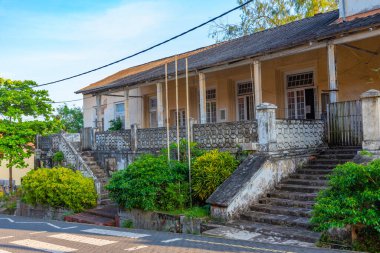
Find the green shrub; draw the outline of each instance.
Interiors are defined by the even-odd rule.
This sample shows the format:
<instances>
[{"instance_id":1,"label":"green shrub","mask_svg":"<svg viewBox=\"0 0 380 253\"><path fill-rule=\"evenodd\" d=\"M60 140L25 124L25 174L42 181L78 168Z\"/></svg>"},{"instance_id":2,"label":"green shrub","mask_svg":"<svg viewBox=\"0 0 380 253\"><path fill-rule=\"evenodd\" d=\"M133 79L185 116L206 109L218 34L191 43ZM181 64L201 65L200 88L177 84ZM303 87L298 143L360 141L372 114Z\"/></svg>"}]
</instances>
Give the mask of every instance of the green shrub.
<instances>
[{"instance_id":1,"label":"green shrub","mask_svg":"<svg viewBox=\"0 0 380 253\"><path fill-rule=\"evenodd\" d=\"M57 163L59 165L63 162L64 158L64 153L61 151L59 151L55 153L54 154L52 158L53 162Z\"/></svg>"},{"instance_id":2,"label":"green shrub","mask_svg":"<svg viewBox=\"0 0 380 253\"><path fill-rule=\"evenodd\" d=\"M162 210L164 210L185 209L187 206L189 202L189 195L190 191L189 184L185 182L177 182L175 183L169 183L165 190L164 190L160 205Z\"/></svg>"},{"instance_id":3,"label":"green shrub","mask_svg":"<svg viewBox=\"0 0 380 253\"><path fill-rule=\"evenodd\" d=\"M187 156L188 158L188 143L186 139L181 139L179 145L180 162L184 163L188 163ZM195 142L190 142L190 147L192 161L193 160L202 155L205 151L199 148L197 143ZM177 147L178 147L177 143L171 143L169 147L171 159L176 160L178 159L178 151ZM167 156L167 149L163 149L161 152L162 155Z\"/></svg>"},{"instance_id":4,"label":"green shrub","mask_svg":"<svg viewBox=\"0 0 380 253\"><path fill-rule=\"evenodd\" d=\"M111 131L117 131L122 130L122 121L120 117L119 117L114 120L110 120L110 126L108 130Z\"/></svg>"},{"instance_id":5,"label":"green shrub","mask_svg":"<svg viewBox=\"0 0 380 253\"><path fill-rule=\"evenodd\" d=\"M330 177L329 182L329 187L318 195L317 202L314 207L312 220L310 221L316 225L317 230L324 231L334 227L343 227L347 225L363 227L380 232L380 160L376 160L366 165L359 165L352 162L337 166Z\"/></svg>"},{"instance_id":6,"label":"green shrub","mask_svg":"<svg viewBox=\"0 0 380 253\"><path fill-rule=\"evenodd\" d=\"M26 203L34 205L38 204L50 206L56 208L67 208L77 212L79 212L87 208L95 207L97 198L94 184L92 179L84 177L79 171L74 171L67 168L54 168L52 169L43 168L31 171L22 179L22 198Z\"/></svg>"},{"instance_id":7,"label":"green shrub","mask_svg":"<svg viewBox=\"0 0 380 253\"><path fill-rule=\"evenodd\" d=\"M238 164L237 160L228 152L220 152L217 150L212 150L196 158L193 164L192 169L192 186L194 193L195 197L199 198L202 201L206 200L216 189L219 185L223 183L233 172L236 168Z\"/></svg>"},{"instance_id":8,"label":"green shrub","mask_svg":"<svg viewBox=\"0 0 380 253\"><path fill-rule=\"evenodd\" d=\"M112 199L121 206L129 209L136 208L146 210L156 210L165 209L167 204L165 204L164 197L168 195L167 188L170 184L183 180L186 174L185 166L175 161L171 161L169 164L165 156L160 156L156 157L151 155L143 155L129 165L126 169L113 173L112 177L109 183L106 187L109 192Z\"/></svg>"}]
</instances>

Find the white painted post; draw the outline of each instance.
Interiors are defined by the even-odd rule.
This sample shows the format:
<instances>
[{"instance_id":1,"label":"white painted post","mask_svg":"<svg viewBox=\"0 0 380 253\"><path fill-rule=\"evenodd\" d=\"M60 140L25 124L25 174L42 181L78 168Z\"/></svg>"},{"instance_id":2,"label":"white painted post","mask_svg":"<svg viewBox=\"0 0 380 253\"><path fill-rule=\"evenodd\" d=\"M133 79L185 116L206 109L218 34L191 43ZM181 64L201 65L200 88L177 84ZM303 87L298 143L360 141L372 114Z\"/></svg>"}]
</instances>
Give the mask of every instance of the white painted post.
<instances>
[{"instance_id":1,"label":"white painted post","mask_svg":"<svg viewBox=\"0 0 380 253\"><path fill-rule=\"evenodd\" d=\"M95 126L98 131L102 131L102 127L101 114L101 95L99 94L97 95L96 96L96 119Z\"/></svg>"},{"instance_id":2,"label":"white painted post","mask_svg":"<svg viewBox=\"0 0 380 253\"><path fill-rule=\"evenodd\" d=\"M124 92L125 100L124 104L125 118L125 129L130 129L131 121L130 123L130 118L129 107L130 109L129 102L129 90L127 87Z\"/></svg>"},{"instance_id":3,"label":"white painted post","mask_svg":"<svg viewBox=\"0 0 380 253\"><path fill-rule=\"evenodd\" d=\"M263 103L258 105L256 109L257 113L258 133L258 150L262 152L268 152L275 151L277 146L276 135L276 112L277 106L269 103Z\"/></svg>"},{"instance_id":4,"label":"white painted post","mask_svg":"<svg viewBox=\"0 0 380 253\"><path fill-rule=\"evenodd\" d=\"M363 137L363 141L362 146L363 150L370 150L374 151L376 150L380 150L380 91L372 89L362 94L361 93L362 111L362 115Z\"/></svg>"},{"instance_id":5,"label":"white painted post","mask_svg":"<svg viewBox=\"0 0 380 253\"><path fill-rule=\"evenodd\" d=\"M254 87L255 103L255 107L262 103L262 77L261 66L261 62L256 60L255 60L253 64L254 64Z\"/></svg>"},{"instance_id":6,"label":"white painted post","mask_svg":"<svg viewBox=\"0 0 380 253\"><path fill-rule=\"evenodd\" d=\"M199 89L200 107L200 123L203 124L207 123L206 110L206 83L205 74L203 73L199 73Z\"/></svg>"},{"instance_id":7,"label":"white painted post","mask_svg":"<svg viewBox=\"0 0 380 253\"><path fill-rule=\"evenodd\" d=\"M131 147L130 147L132 151L132 152L136 152L138 148L138 136L137 138L138 125L136 124L132 124L131 127L131 145L130 143Z\"/></svg>"},{"instance_id":8,"label":"white painted post","mask_svg":"<svg viewBox=\"0 0 380 253\"><path fill-rule=\"evenodd\" d=\"M163 127L164 125L164 115L163 100L162 83L158 83L156 84L157 96L157 115L158 127Z\"/></svg>"},{"instance_id":9,"label":"white painted post","mask_svg":"<svg viewBox=\"0 0 380 253\"><path fill-rule=\"evenodd\" d=\"M335 51L335 45L330 43L327 48L328 54L328 70L329 82L330 98L330 102L333 103L337 102L338 100L338 96L337 92L338 88L337 81L336 64Z\"/></svg>"}]
</instances>

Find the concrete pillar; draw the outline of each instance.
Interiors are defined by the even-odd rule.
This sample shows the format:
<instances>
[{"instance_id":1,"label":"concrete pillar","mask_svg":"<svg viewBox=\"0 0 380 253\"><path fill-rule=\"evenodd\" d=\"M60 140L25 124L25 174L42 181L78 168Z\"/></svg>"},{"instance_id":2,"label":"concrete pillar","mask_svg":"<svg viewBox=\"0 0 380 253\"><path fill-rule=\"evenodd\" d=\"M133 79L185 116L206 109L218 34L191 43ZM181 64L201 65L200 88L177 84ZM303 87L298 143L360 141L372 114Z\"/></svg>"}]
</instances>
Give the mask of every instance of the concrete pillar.
<instances>
[{"instance_id":1,"label":"concrete pillar","mask_svg":"<svg viewBox=\"0 0 380 253\"><path fill-rule=\"evenodd\" d=\"M163 100L162 83L158 83L156 84L157 94L157 117L158 127L164 127L164 115Z\"/></svg>"},{"instance_id":2,"label":"concrete pillar","mask_svg":"<svg viewBox=\"0 0 380 253\"><path fill-rule=\"evenodd\" d=\"M130 129L131 121L130 123L130 118L129 107L130 109L129 100L129 90L127 87L126 90L124 92L125 100L124 104L125 116L125 129Z\"/></svg>"},{"instance_id":3,"label":"concrete pillar","mask_svg":"<svg viewBox=\"0 0 380 253\"><path fill-rule=\"evenodd\" d=\"M259 61L254 61L254 89L255 103L255 107L262 103L262 77L261 66L261 62Z\"/></svg>"},{"instance_id":4,"label":"concrete pillar","mask_svg":"<svg viewBox=\"0 0 380 253\"><path fill-rule=\"evenodd\" d=\"M264 152L276 151L276 112L277 106L269 103L263 103L258 105L256 109L257 113L258 133L258 142L259 146L258 147L259 151Z\"/></svg>"},{"instance_id":5,"label":"concrete pillar","mask_svg":"<svg viewBox=\"0 0 380 253\"><path fill-rule=\"evenodd\" d=\"M337 81L336 64L335 49L335 45L333 44L329 44L327 49L328 53L328 74L329 78L330 102L333 103L338 101L338 96L337 92L338 88Z\"/></svg>"},{"instance_id":6,"label":"concrete pillar","mask_svg":"<svg viewBox=\"0 0 380 253\"><path fill-rule=\"evenodd\" d=\"M102 131L102 127L101 112L101 95L96 95L96 116L95 127L96 127L98 131Z\"/></svg>"},{"instance_id":7,"label":"concrete pillar","mask_svg":"<svg viewBox=\"0 0 380 253\"><path fill-rule=\"evenodd\" d=\"M138 139L137 134L138 128L138 124L132 124L131 127L131 141L130 145L131 145L130 147L132 151L132 152L136 152L138 148Z\"/></svg>"},{"instance_id":8,"label":"concrete pillar","mask_svg":"<svg viewBox=\"0 0 380 253\"><path fill-rule=\"evenodd\" d=\"M203 124L207 123L206 108L206 83L205 74L203 73L199 73L199 95L200 101L199 99L200 105L200 123Z\"/></svg>"},{"instance_id":9,"label":"concrete pillar","mask_svg":"<svg viewBox=\"0 0 380 253\"><path fill-rule=\"evenodd\" d=\"M361 95L362 109L363 141L362 146L363 150L380 150L380 91L372 89L362 94Z\"/></svg>"}]
</instances>

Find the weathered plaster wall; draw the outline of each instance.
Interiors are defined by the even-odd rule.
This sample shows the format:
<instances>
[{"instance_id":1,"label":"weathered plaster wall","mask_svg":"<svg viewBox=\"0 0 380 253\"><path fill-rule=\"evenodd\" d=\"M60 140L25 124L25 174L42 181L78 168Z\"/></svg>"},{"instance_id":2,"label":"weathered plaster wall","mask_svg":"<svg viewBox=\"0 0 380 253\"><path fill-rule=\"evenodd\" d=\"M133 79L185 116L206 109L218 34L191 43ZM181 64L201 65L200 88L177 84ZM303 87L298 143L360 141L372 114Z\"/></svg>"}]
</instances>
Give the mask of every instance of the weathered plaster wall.
<instances>
[{"instance_id":1,"label":"weathered plaster wall","mask_svg":"<svg viewBox=\"0 0 380 253\"><path fill-rule=\"evenodd\" d=\"M380 8L380 4L378 0L340 0L339 3L340 17L346 16L344 17L346 17L365 12ZM343 7L343 1L345 6ZM343 10L345 10L345 13L343 13Z\"/></svg>"},{"instance_id":2,"label":"weathered plaster wall","mask_svg":"<svg viewBox=\"0 0 380 253\"><path fill-rule=\"evenodd\" d=\"M13 180L15 180L16 185L20 185L21 183L21 178L27 174L34 166L34 157L33 155L29 158L25 159L26 164L27 162L28 167L26 168L13 168L13 172L12 174L13 176ZM0 166L0 180L9 180L9 170L10 169L6 168L6 161L3 161Z\"/></svg>"}]
</instances>

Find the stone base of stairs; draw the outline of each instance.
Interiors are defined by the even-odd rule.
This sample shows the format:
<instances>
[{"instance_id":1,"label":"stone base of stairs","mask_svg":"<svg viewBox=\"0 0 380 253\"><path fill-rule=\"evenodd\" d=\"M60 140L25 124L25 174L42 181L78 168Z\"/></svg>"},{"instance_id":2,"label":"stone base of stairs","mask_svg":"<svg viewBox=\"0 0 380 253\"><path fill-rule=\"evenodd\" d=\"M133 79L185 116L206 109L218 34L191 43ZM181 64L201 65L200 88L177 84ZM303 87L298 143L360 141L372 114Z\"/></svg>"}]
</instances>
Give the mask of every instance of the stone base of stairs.
<instances>
[{"instance_id":1,"label":"stone base of stairs","mask_svg":"<svg viewBox=\"0 0 380 253\"><path fill-rule=\"evenodd\" d=\"M206 231L201 234L203 235L230 239L241 240L245 240L265 243L286 245L306 247L315 247L314 243L304 242L306 241L300 241L296 239L284 239L283 234L287 232L282 228L276 232L272 230L268 230L269 232L264 231L266 230L255 229L258 227L254 227L256 232L250 231L246 228L242 229L229 226L216 226L218 227Z\"/></svg>"},{"instance_id":2,"label":"stone base of stairs","mask_svg":"<svg viewBox=\"0 0 380 253\"><path fill-rule=\"evenodd\" d=\"M100 206L96 208L87 210L85 212L74 214L75 215L66 216L64 220L69 222L73 222L91 224L103 226L116 226L116 222L115 217L118 211L118 209L116 205L108 205L106 206Z\"/></svg>"}]
</instances>

